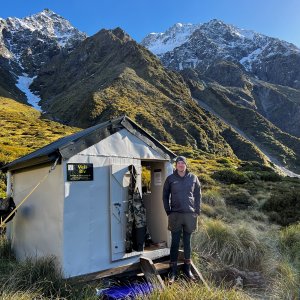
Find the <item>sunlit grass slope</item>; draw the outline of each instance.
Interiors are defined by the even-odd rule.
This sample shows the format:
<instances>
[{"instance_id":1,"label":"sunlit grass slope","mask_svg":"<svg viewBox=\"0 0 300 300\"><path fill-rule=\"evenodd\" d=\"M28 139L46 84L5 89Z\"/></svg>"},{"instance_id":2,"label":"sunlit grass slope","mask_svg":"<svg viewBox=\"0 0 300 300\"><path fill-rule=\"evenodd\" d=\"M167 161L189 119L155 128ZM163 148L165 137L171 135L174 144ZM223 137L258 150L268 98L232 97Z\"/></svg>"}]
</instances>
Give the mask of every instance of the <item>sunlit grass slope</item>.
<instances>
[{"instance_id":1,"label":"sunlit grass slope","mask_svg":"<svg viewBox=\"0 0 300 300\"><path fill-rule=\"evenodd\" d=\"M48 120L41 117L41 113L34 109L28 106L7 98L0 97L0 166L1 166L33 151L47 144L64 136L78 131L78 129L63 125L59 123ZM3 174L0 173L1 178L0 185L0 195L3 195L4 189Z\"/></svg>"}]
</instances>

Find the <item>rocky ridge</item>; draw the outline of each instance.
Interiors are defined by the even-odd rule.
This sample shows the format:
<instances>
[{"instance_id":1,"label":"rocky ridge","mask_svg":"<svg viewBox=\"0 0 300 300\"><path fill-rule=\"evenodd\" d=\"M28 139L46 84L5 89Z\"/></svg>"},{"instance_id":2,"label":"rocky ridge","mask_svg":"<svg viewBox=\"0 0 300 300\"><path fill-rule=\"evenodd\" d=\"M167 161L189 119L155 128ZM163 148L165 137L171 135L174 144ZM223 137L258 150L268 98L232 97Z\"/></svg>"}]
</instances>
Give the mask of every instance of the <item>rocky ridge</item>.
<instances>
[{"instance_id":1,"label":"rocky ridge","mask_svg":"<svg viewBox=\"0 0 300 300\"><path fill-rule=\"evenodd\" d=\"M181 29L186 27L183 25L177 29L176 25L172 27L164 33L155 35L160 39L151 40L152 34L149 35L140 43L150 50L154 47L160 51L154 51L155 54L159 56L165 66L175 70L181 70L185 68L194 68L204 71L210 66L217 61L224 60L230 61L242 65L245 71L258 78L267 82L289 86L293 88L300 88L300 49L290 43L248 30L244 30L217 20L213 20L201 25L188 25L188 28L195 28L185 35L185 39L181 39ZM160 47L158 45L164 45L165 41L171 39L175 40L173 50L170 44L168 48Z\"/></svg>"},{"instance_id":2,"label":"rocky ridge","mask_svg":"<svg viewBox=\"0 0 300 300\"><path fill-rule=\"evenodd\" d=\"M294 45L281 40L263 35L252 31L240 29L217 20L213 20L207 23L200 25L179 45L168 51L161 51L156 53L166 67L179 71L193 68L202 82L216 82L230 92L230 100L236 103L252 109L266 118L282 130L300 138L300 119L299 115L300 105L300 49ZM157 49L161 49L158 44L163 44L163 40L158 39L152 43L147 43L149 36L141 42L151 50L154 44ZM172 38L176 40L176 36L180 36L180 32L176 34L176 27L172 26ZM164 40L168 40L168 30L167 32L156 37L164 36Z\"/></svg>"},{"instance_id":3,"label":"rocky ridge","mask_svg":"<svg viewBox=\"0 0 300 300\"><path fill-rule=\"evenodd\" d=\"M18 74L22 72L32 75L36 75L42 65L47 63L51 58L59 53L63 49L68 52L78 45L79 42L86 38L86 35L75 28L65 19L46 8L40 13L20 19L10 17L6 19L0 19L0 34L1 54L3 57L10 60L10 65L15 62L16 66L12 69Z\"/></svg>"}]
</instances>

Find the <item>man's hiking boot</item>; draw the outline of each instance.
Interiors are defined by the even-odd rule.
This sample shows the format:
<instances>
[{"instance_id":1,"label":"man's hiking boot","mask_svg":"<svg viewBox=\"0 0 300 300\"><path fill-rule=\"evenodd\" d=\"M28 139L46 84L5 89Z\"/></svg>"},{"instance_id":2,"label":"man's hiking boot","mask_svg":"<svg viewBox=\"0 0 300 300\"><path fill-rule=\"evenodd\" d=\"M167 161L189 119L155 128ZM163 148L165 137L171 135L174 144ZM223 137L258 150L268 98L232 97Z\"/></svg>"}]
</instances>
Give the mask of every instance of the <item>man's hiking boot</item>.
<instances>
[{"instance_id":1,"label":"man's hiking boot","mask_svg":"<svg viewBox=\"0 0 300 300\"><path fill-rule=\"evenodd\" d=\"M175 279L176 281L177 273L177 262L170 262L170 267L169 278L169 282L170 284L174 283Z\"/></svg>"},{"instance_id":2,"label":"man's hiking boot","mask_svg":"<svg viewBox=\"0 0 300 300\"><path fill-rule=\"evenodd\" d=\"M188 260L184 260L184 266L183 270L185 275L188 280L195 281L196 279L191 271L191 261L189 258Z\"/></svg>"}]
</instances>

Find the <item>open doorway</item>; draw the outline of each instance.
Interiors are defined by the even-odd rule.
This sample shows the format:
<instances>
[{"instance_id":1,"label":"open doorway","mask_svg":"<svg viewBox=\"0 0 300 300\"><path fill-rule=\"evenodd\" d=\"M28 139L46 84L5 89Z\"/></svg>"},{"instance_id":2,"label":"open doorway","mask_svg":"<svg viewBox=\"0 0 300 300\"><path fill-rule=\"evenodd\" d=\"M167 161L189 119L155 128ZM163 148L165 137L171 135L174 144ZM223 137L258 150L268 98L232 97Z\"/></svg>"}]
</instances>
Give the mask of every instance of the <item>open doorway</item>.
<instances>
[{"instance_id":1,"label":"open doorway","mask_svg":"<svg viewBox=\"0 0 300 300\"><path fill-rule=\"evenodd\" d=\"M163 205L162 197L163 187L167 172L167 168L168 162L153 160L144 160L142 161L136 161L134 165L137 172L136 178L141 196L141 201L146 211L145 219L146 227L137 228L129 222L129 185L131 181L132 175L129 170L132 165L124 164L115 164L111 165L110 176L110 217L111 223L110 227L111 245L111 260L114 261L140 255L142 253L149 258L154 259L168 254L170 245L170 234L167 228L167 217ZM132 248L127 248L128 241ZM138 204L136 208L138 212L140 207ZM135 205L140 202L137 198ZM138 213L140 218L142 210ZM142 242L142 250L139 249Z\"/></svg>"},{"instance_id":2,"label":"open doorway","mask_svg":"<svg viewBox=\"0 0 300 300\"><path fill-rule=\"evenodd\" d=\"M165 162L161 161L156 161L146 160L141 162L142 171L141 174L142 192L142 196L146 210L147 229L150 239L146 241L145 248L145 252L154 250L159 249L164 249L169 247L170 243L170 236L169 232L167 228L167 218L166 214L164 210L162 198L163 187L166 176L166 171Z\"/></svg>"}]
</instances>

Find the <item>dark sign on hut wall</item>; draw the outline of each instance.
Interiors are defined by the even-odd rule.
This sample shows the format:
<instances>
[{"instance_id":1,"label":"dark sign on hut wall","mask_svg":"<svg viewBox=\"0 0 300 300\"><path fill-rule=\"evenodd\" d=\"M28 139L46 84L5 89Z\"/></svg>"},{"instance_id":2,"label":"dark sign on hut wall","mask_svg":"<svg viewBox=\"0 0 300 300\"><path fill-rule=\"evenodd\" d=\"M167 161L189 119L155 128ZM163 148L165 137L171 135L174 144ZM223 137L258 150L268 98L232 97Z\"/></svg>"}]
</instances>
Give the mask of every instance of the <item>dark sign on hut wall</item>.
<instances>
[{"instance_id":1,"label":"dark sign on hut wall","mask_svg":"<svg viewBox=\"0 0 300 300\"><path fill-rule=\"evenodd\" d=\"M68 163L67 166L67 181L92 181L93 179L93 164L91 163Z\"/></svg>"}]
</instances>

